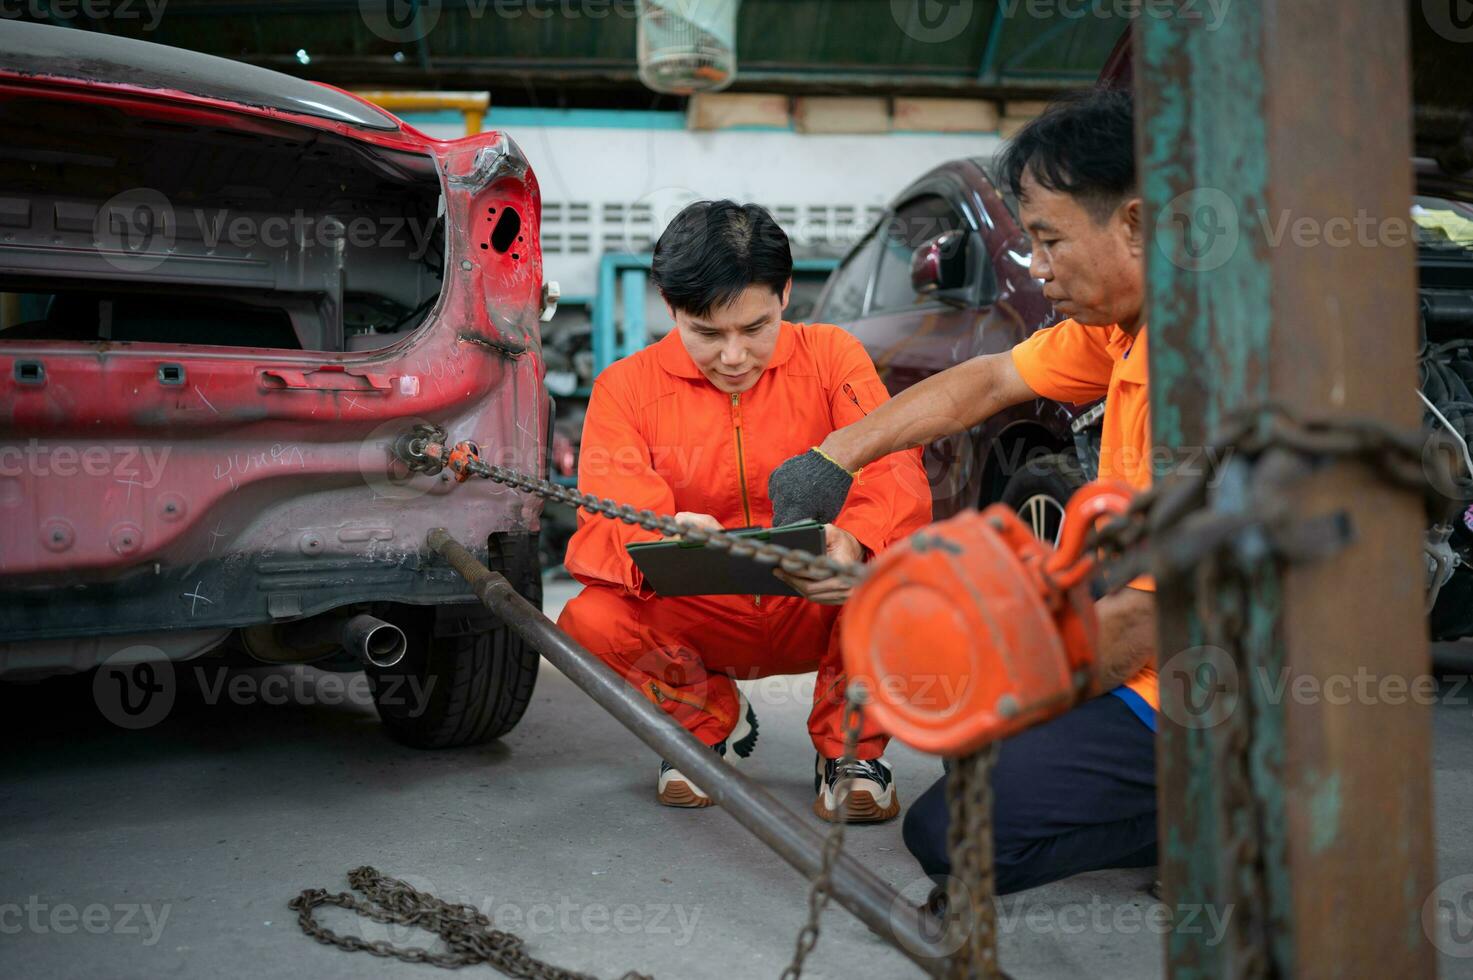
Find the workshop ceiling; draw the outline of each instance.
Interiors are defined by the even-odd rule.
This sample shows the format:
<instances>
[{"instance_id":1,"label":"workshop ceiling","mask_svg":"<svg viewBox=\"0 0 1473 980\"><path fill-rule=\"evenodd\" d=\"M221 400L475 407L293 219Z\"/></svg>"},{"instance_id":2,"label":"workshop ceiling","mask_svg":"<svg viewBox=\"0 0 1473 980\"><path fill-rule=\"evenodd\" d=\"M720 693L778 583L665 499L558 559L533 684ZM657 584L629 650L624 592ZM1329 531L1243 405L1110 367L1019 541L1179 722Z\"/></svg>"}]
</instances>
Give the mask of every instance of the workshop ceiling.
<instances>
[{"instance_id":1,"label":"workshop ceiling","mask_svg":"<svg viewBox=\"0 0 1473 980\"><path fill-rule=\"evenodd\" d=\"M5 15L87 28L215 54L346 87L489 90L494 106L680 108L683 98L654 94L639 82L635 57L638 0L166 0L119 0L91 5L72 0L31 0ZM1041 98L1091 83L1131 24L1129 0L742 0L738 22L738 77L731 90L818 94L930 95L1013 100ZM1445 174L1460 174L1473 164L1473 85L1469 85L1473 26L1431 20L1439 6L1408 0L1418 153L1438 159ZM1174 0L1208 27L1229 9L1205 0ZM111 16L88 18L87 10L113 11Z\"/></svg>"},{"instance_id":2,"label":"workshop ceiling","mask_svg":"<svg viewBox=\"0 0 1473 980\"><path fill-rule=\"evenodd\" d=\"M170 0L155 26L141 13L135 18L110 17L93 23L74 15L63 22L230 57L336 84L428 88L491 89L497 104L649 105L659 98L639 85L635 64L636 0ZM920 4L887 0L743 0L737 47L739 78L733 89L835 94L875 93L1026 98L1092 82L1127 23L1114 15L1062 15L1059 11L1090 10L1090 4L1025 0L927 0ZM381 28L388 11L407 13L416 1L423 7L420 23L432 24L422 39L412 27L390 41Z\"/></svg>"}]
</instances>

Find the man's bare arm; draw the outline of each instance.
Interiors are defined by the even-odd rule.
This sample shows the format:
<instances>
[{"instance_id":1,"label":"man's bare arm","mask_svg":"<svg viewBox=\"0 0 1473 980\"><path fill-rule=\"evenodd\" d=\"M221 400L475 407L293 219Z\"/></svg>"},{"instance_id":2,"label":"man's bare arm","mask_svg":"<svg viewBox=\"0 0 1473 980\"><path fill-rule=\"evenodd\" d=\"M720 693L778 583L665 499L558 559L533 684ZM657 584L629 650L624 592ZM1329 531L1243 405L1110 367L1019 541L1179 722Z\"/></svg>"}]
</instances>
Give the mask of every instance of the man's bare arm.
<instances>
[{"instance_id":1,"label":"man's bare arm","mask_svg":"<svg viewBox=\"0 0 1473 980\"><path fill-rule=\"evenodd\" d=\"M1010 351L973 358L919 382L883 404L862 419L830 434L818 448L840 466L851 472L890 453L930 443L940 437L968 430L1001 410L1036 396L1015 368Z\"/></svg>"},{"instance_id":2,"label":"man's bare arm","mask_svg":"<svg viewBox=\"0 0 1473 980\"><path fill-rule=\"evenodd\" d=\"M1157 643L1155 594L1149 591L1127 588L1118 593L1106 596L1096 602L1095 607L1099 623L1096 680L1091 693L1104 693L1123 683L1145 666L1154 663Z\"/></svg>"}]
</instances>

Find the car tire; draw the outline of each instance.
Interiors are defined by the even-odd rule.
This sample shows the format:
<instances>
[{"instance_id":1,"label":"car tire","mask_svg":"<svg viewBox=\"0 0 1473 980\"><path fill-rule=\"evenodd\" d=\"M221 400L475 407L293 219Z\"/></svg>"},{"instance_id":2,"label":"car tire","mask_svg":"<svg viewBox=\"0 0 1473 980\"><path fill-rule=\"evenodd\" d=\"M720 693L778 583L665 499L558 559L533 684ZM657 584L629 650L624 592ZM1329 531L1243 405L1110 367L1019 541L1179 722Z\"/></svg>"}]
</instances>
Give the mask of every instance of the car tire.
<instances>
[{"instance_id":1,"label":"car tire","mask_svg":"<svg viewBox=\"0 0 1473 980\"><path fill-rule=\"evenodd\" d=\"M465 635L435 636L433 610L416 610L413 626L403 621L409 646L403 659L392 668L367 667L376 706L384 727L395 740L414 748L437 749L483 744L509 733L520 721L530 702L538 673L540 656L504 625Z\"/></svg>"},{"instance_id":2,"label":"car tire","mask_svg":"<svg viewBox=\"0 0 1473 980\"><path fill-rule=\"evenodd\" d=\"M1065 507L1070 497L1084 482L1083 471L1074 452L1031 456L1023 467L1009 478L998 499L1015 511L1036 536L1050 544L1056 543Z\"/></svg>"}]
</instances>

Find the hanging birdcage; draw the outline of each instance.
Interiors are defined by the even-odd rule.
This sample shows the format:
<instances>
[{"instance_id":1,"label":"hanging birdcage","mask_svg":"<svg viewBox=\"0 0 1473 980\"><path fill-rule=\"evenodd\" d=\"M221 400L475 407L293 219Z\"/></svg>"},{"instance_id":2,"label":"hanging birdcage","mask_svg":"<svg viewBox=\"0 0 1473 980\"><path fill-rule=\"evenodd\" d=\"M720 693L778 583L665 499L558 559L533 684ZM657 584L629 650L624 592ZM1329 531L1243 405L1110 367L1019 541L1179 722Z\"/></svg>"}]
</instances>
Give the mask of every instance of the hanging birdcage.
<instances>
[{"instance_id":1,"label":"hanging birdcage","mask_svg":"<svg viewBox=\"0 0 1473 980\"><path fill-rule=\"evenodd\" d=\"M736 75L736 22L740 0L641 0L638 30L638 58L640 78L646 86L657 92L680 95L721 90L731 84Z\"/></svg>"}]
</instances>

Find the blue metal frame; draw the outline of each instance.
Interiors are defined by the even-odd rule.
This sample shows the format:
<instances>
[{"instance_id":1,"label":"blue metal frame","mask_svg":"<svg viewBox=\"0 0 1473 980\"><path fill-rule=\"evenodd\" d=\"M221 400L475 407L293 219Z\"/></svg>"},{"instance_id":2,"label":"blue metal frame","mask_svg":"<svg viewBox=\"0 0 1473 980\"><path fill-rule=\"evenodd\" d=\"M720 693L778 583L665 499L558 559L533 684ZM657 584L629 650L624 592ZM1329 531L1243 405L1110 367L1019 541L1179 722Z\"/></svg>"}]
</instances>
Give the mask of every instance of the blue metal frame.
<instances>
[{"instance_id":1,"label":"blue metal frame","mask_svg":"<svg viewBox=\"0 0 1473 980\"><path fill-rule=\"evenodd\" d=\"M592 338L595 379L616 360L643 347L647 341L647 328L644 315L644 292L653 255L622 253L606 253L600 258L598 286L592 309ZM614 312L620 286L624 289L624 327L622 341L616 324Z\"/></svg>"}]
</instances>

